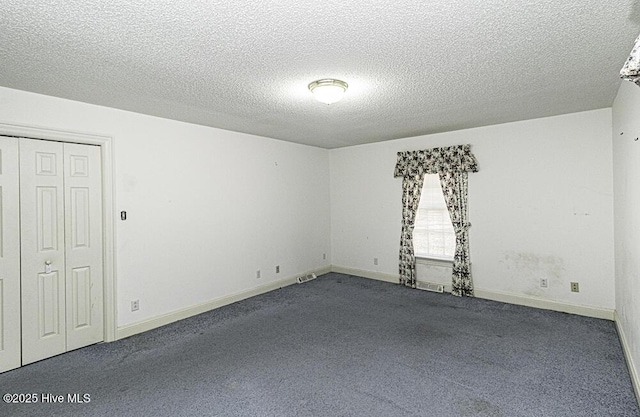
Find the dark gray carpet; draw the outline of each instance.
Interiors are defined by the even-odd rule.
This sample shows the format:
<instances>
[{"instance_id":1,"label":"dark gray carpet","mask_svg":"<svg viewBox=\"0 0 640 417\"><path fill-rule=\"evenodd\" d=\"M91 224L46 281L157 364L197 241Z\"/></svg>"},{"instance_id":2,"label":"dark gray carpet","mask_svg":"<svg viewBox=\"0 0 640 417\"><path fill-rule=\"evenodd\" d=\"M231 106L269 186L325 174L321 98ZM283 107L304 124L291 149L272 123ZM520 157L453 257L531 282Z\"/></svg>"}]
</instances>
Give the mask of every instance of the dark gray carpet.
<instances>
[{"instance_id":1,"label":"dark gray carpet","mask_svg":"<svg viewBox=\"0 0 640 417\"><path fill-rule=\"evenodd\" d=\"M120 341L81 349L0 375L1 393L63 394L90 394L89 404L0 404L0 416L445 416L640 416L614 323L606 321L476 299L463 299L340 274L329 274L307 283L291 286Z\"/></svg>"}]
</instances>

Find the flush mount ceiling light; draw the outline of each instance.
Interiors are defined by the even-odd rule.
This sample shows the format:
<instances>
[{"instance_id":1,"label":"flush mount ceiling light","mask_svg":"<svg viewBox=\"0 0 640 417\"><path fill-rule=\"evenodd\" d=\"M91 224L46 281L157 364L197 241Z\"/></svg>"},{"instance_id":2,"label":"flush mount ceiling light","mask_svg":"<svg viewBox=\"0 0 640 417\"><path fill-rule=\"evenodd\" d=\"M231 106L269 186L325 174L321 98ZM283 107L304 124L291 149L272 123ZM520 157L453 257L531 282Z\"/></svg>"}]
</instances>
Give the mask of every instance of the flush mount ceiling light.
<instances>
[{"instance_id":1,"label":"flush mount ceiling light","mask_svg":"<svg viewBox=\"0 0 640 417\"><path fill-rule=\"evenodd\" d=\"M337 102L341 100L348 87L347 83L343 81L335 79L323 79L312 82L307 86L317 100L328 105Z\"/></svg>"}]
</instances>

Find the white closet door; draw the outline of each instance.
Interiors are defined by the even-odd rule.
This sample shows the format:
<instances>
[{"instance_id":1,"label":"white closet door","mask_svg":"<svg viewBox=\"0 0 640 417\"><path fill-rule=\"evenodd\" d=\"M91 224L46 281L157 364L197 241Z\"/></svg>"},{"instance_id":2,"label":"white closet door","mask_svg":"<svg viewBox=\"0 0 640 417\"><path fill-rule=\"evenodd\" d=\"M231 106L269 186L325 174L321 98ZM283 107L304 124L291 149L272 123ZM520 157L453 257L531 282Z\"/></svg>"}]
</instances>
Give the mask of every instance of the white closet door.
<instances>
[{"instance_id":1,"label":"white closet door","mask_svg":"<svg viewBox=\"0 0 640 417\"><path fill-rule=\"evenodd\" d=\"M22 363L26 364L65 352L66 348L65 291L64 193L63 178L63 143L23 139L19 139L20 169L21 252L22 316Z\"/></svg>"},{"instance_id":2,"label":"white closet door","mask_svg":"<svg viewBox=\"0 0 640 417\"><path fill-rule=\"evenodd\" d=\"M18 142L16 138L0 137L0 373L21 366L20 294L20 228L18 192Z\"/></svg>"},{"instance_id":3,"label":"white closet door","mask_svg":"<svg viewBox=\"0 0 640 417\"><path fill-rule=\"evenodd\" d=\"M65 231L66 277L67 351L103 341L103 276L102 251L101 163L100 148L96 146L69 144L64 144Z\"/></svg>"}]
</instances>

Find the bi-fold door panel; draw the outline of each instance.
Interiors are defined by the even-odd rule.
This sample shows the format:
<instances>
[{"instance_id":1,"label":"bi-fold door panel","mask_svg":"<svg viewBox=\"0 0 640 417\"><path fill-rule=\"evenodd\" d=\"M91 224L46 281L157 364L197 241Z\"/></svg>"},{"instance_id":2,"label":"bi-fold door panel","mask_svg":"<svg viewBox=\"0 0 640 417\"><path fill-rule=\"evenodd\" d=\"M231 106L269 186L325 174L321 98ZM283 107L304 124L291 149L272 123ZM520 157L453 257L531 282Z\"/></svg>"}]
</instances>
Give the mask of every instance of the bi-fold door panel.
<instances>
[{"instance_id":1,"label":"bi-fold door panel","mask_svg":"<svg viewBox=\"0 0 640 417\"><path fill-rule=\"evenodd\" d=\"M67 343L67 351L99 342L103 340L103 293L101 180L100 148L95 146L64 144L65 194L65 220L66 290Z\"/></svg>"},{"instance_id":2,"label":"bi-fold door panel","mask_svg":"<svg viewBox=\"0 0 640 417\"><path fill-rule=\"evenodd\" d=\"M0 373L21 366L20 294L20 228L18 192L18 138L0 137Z\"/></svg>"},{"instance_id":3,"label":"bi-fold door panel","mask_svg":"<svg viewBox=\"0 0 640 417\"><path fill-rule=\"evenodd\" d=\"M63 143L26 139L19 139L20 171L21 261L22 287L21 291L22 331L22 364L28 364L66 351L65 273L64 176Z\"/></svg>"}]
</instances>

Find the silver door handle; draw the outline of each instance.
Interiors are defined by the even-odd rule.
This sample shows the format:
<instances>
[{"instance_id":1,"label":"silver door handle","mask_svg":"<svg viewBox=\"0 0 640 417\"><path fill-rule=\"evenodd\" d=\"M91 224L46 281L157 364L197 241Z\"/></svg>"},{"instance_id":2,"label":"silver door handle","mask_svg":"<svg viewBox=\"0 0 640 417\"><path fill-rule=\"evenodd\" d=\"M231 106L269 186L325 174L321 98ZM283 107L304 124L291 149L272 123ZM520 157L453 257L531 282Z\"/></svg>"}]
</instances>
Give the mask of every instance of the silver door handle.
<instances>
[{"instance_id":1,"label":"silver door handle","mask_svg":"<svg viewBox=\"0 0 640 417\"><path fill-rule=\"evenodd\" d=\"M45 273L51 273L52 269L51 266L52 262L50 260L46 260L45 263Z\"/></svg>"}]
</instances>

